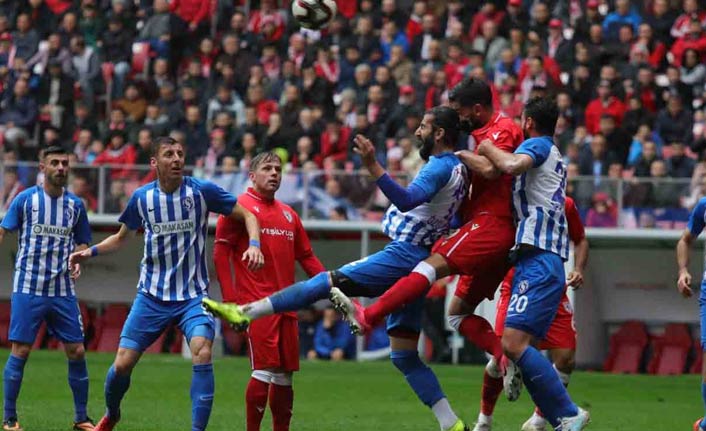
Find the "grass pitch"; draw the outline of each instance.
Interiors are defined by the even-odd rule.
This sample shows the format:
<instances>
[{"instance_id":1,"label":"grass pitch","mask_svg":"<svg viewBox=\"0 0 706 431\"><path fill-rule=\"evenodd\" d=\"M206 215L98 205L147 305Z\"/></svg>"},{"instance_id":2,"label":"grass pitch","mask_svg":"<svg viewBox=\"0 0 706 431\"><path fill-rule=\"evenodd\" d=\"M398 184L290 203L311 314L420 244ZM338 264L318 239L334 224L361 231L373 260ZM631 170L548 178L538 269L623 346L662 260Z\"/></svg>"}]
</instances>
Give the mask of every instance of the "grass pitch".
<instances>
[{"instance_id":1,"label":"grass pitch","mask_svg":"<svg viewBox=\"0 0 706 431\"><path fill-rule=\"evenodd\" d=\"M302 362L302 370L295 377L295 403L292 431L412 431L439 430L431 411L420 403L397 370L388 362L354 363ZM691 424L703 413L698 376L660 377L642 376L618 376L578 371L572 378L570 390L576 402L591 411L593 421L588 431L666 431L691 430ZM131 387L123 403L123 419L117 429L121 431L174 431L189 430L191 413L189 394L191 364L174 355L148 355L143 358L133 374ZM26 431L70 431L73 415L73 404L67 381L66 359L61 352L34 351L27 365L18 406L20 421ZM249 375L249 363L243 358L228 358L215 361L216 395L209 431L245 430L244 391ZM434 369L455 411L470 424L478 414L482 367L434 365ZM111 354L89 353L90 393L89 414L97 420L104 411L103 385L106 372L113 358ZM516 431L533 410L529 397L524 391L519 401L512 404L501 398L495 416L495 431ZM272 429L268 412L261 429ZM0 361L4 364L9 351L0 351Z\"/></svg>"}]
</instances>

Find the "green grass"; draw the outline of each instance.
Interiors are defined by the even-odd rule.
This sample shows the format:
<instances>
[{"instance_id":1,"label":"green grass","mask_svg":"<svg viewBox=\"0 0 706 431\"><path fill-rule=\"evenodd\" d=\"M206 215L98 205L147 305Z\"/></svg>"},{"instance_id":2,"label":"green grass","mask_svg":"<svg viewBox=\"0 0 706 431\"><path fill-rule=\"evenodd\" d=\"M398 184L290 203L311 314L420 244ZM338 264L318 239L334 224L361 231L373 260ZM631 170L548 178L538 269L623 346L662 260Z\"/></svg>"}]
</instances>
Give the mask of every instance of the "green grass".
<instances>
[{"instance_id":1,"label":"green grass","mask_svg":"<svg viewBox=\"0 0 706 431\"><path fill-rule=\"evenodd\" d=\"M292 431L317 431L438 430L437 424L430 411L418 401L392 364L384 362L354 363L303 362L301 371L295 377L295 404ZM591 410L593 422L588 430L617 431L666 431L691 430L691 424L703 413L698 376L663 377L606 375L598 373L578 372L573 377L571 389L575 402ZM191 364L178 357L162 355L144 357L133 374L131 387L122 406L123 420L117 429L121 431L172 431L189 430L190 410L189 392ZM62 353L39 351L33 353L28 363L18 405L21 422L26 431L69 431L73 414L70 390L66 381L66 363ZM229 358L216 361L216 396L209 431L244 430L244 391L249 375L249 364L242 358ZM457 413L471 424L477 415L482 372L481 367L434 365L434 369ZM91 389L89 412L97 420L103 411L103 381L113 355L90 353L89 360ZM495 431L516 431L532 410L528 395L524 392L520 400L512 404L501 398L495 417ZM271 429L269 412L263 424L262 430ZM9 352L0 351L3 364Z\"/></svg>"}]
</instances>

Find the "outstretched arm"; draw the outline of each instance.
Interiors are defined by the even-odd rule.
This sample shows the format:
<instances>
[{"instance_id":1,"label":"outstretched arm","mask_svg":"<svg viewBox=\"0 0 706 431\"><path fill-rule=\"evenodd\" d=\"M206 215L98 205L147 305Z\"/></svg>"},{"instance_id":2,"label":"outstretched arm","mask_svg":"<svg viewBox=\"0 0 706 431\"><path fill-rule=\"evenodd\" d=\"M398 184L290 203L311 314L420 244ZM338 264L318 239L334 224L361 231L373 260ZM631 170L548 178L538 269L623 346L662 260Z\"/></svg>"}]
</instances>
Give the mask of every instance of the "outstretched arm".
<instances>
[{"instance_id":1,"label":"outstretched arm","mask_svg":"<svg viewBox=\"0 0 706 431\"><path fill-rule=\"evenodd\" d=\"M76 265L94 256L101 254L109 254L121 248L126 241L131 237L134 236L135 231L130 230L125 224L121 224L120 230L116 233L108 237L99 243L89 248L84 248L79 251L80 245L75 252L70 255L69 260L69 267L71 272L73 273L77 270Z\"/></svg>"},{"instance_id":2,"label":"outstretched arm","mask_svg":"<svg viewBox=\"0 0 706 431\"><path fill-rule=\"evenodd\" d=\"M533 167L534 161L530 155L510 153L500 149L488 141L482 141L479 147L478 154L484 156L496 167L502 172L508 174L515 176L520 175Z\"/></svg>"},{"instance_id":3,"label":"outstretched arm","mask_svg":"<svg viewBox=\"0 0 706 431\"><path fill-rule=\"evenodd\" d=\"M478 174L487 179L493 179L498 177L501 175L501 171L486 157L476 154L468 150L463 150L455 153L464 164L474 173Z\"/></svg>"},{"instance_id":4,"label":"outstretched arm","mask_svg":"<svg viewBox=\"0 0 706 431\"><path fill-rule=\"evenodd\" d=\"M677 287L682 296L689 297L693 295L693 292L691 288L692 277L688 270L690 248L694 238L689 229L685 229L676 247L677 260L679 271Z\"/></svg>"},{"instance_id":5,"label":"outstretched arm","mask_svg":"<svg viewBox=\"0 0 706 431\"><path fill-rule=\"evenodd\" d=\"M423 189L417 185L413 184L406 188L399 185L385 170L379 163L376 158L374 146L370 140L361 135L357 135L354 139L355 146L354 151L360 155L363 163L375 180L380 189L391 202L404 213L430 200L431 196Z\"/></svg>"}]
</instances>

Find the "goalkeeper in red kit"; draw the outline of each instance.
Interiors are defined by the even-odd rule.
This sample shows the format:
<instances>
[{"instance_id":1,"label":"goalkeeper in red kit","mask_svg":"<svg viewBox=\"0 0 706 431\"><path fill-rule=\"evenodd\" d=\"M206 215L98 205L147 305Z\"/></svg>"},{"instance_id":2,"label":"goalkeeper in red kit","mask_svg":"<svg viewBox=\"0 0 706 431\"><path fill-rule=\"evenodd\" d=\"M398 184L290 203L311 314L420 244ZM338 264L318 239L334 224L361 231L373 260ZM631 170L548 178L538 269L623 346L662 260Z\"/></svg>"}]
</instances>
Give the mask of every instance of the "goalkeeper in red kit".
<instances>
[{"instance_id":1,"label":"goalkeeper in red kit","mask_svg":"<svg viewBox=\"0 0 706 431\"><path fill-rule=\"evenodd\" d=\"M280 158L275 153L267 152L257 155L251 162L248 174L253 186L238 198L238 202L256 216L261 228L260 241L258 245L265 257L265 265L260 271L250 271L241 256L251 244L244 225L225 217L220 217L217 224L214 251L214 262L224 301L242 304L259 300L295 282L295 260L300 264L310 278L326 269L312 251L309 239L297 214L288 206L275 199L275 194L280 187L282 166ZM269 316L252 322L247 332L251 363L253 371L246 392L247 431L260 431L260 425L268 400L272 414L274 431L285 431L289 429L293 404L292 374L299 369L299 344L296 312L286 312Z\"/></svg>"}]
</instances>

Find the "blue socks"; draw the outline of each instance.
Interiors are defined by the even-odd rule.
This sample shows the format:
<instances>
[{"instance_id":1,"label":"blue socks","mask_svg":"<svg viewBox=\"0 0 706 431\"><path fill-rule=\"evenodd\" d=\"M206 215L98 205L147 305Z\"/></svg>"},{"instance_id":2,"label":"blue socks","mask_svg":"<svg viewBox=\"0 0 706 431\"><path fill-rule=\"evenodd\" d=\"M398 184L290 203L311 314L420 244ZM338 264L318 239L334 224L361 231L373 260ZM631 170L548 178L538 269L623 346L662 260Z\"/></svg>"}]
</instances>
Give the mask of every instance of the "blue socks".
<instances>
[{"instance_id":1,"label":"blue socks","mask_svg":"<svg viewBox=\"0 0 706 431\"><path fill-rule=\"evenodd\" d=\"M523 381L534 402L538 406L552 426L556 428L559 424L559 418L577 416L578 408L571 400L566 389L560 380L558 375L550 362L537 350L529 345L516 363L522 371Z\"/></svg>"},{"instance_id":2,"label":"blue socks","mask_svg":"<svg viewBox=\"0 0 706 431\"><path fill-rule=\"evenodd\" d=\"M203 364L193 365L193 371L191 388L190 392L192 403L192 431L201 431L205 430L209 420L213 402L215 386L213 370L213 366L210 364Z\"/></svg>"},{"instance_id":3,"label":"blue socks","mask_svg":"<svg viewBox=\"0 0 706 431\"><path fill-rule=\"evenodd\" d=\"M4 391L4 420L7 420L11 418L17 418L16 403L22 383L24 367L26 363L26 360L10 354L5 366L3 375Z\"/></svg>"},{"instance_id":4,"label":"blue socks","mask_svg":"<svg viewBox=\"0 0 706 431\"><path fill-rule=\"evenodd\" d=\"M390 355L392 362L404 375L408 383L422 402L430 408L445 396L435 375L431 369L423 363L419 357L418 352L414 350L401 350L399 351L392 351Z\"/></svg>"},{"instance_id":5,"label":"blue socks","mask_svg":"<svg viewBox=\"0 0 706 431\"><path fill-rule=\"evenodd\" d=\"M116 419L120 419L120 404L130 385L130 374L126 375L121 375L115 372L113 365L109 369L106 379L105 386L105 395L107 410L107 415L111 418Z\"/></svg>"},{"instance_id":6,"label":"blue socks","mask_svg":"<svg viewBox=\"0 0 706 431\"><path fill-rule=\"evenodd\" d=\"M701 385L701 389L702 399L704 403L704 407L706 411L706 382L702 381ZM700 428L705 429L706 429L706 414L705 417L701 422L700 424Z\"/></svg>"},{"instance_id":7,"label":"blue socks","mask_svg":"<svg viewBox=\"0 0 706 431\"><path fill-rule=\"evenodd\" d=\"M269 298L275 313L290 311L296 311L307 307L317 301L328 297L330 290L328 272L323 272L305 281L299 282L270 296Z\"/></svg>"},{"instance_id":8,"label":"blue socks","mask_svg":"<svg viewBox=\"0 0 706 431\"><path fill-rule=\"evenodd\" d=\"M75 411L75 415L74 422L82 422L87 420L87 406L89 387L89 378L85 359L79 360L68 360L68 379L73 395Z\"/></svg>"}]
</instances>

